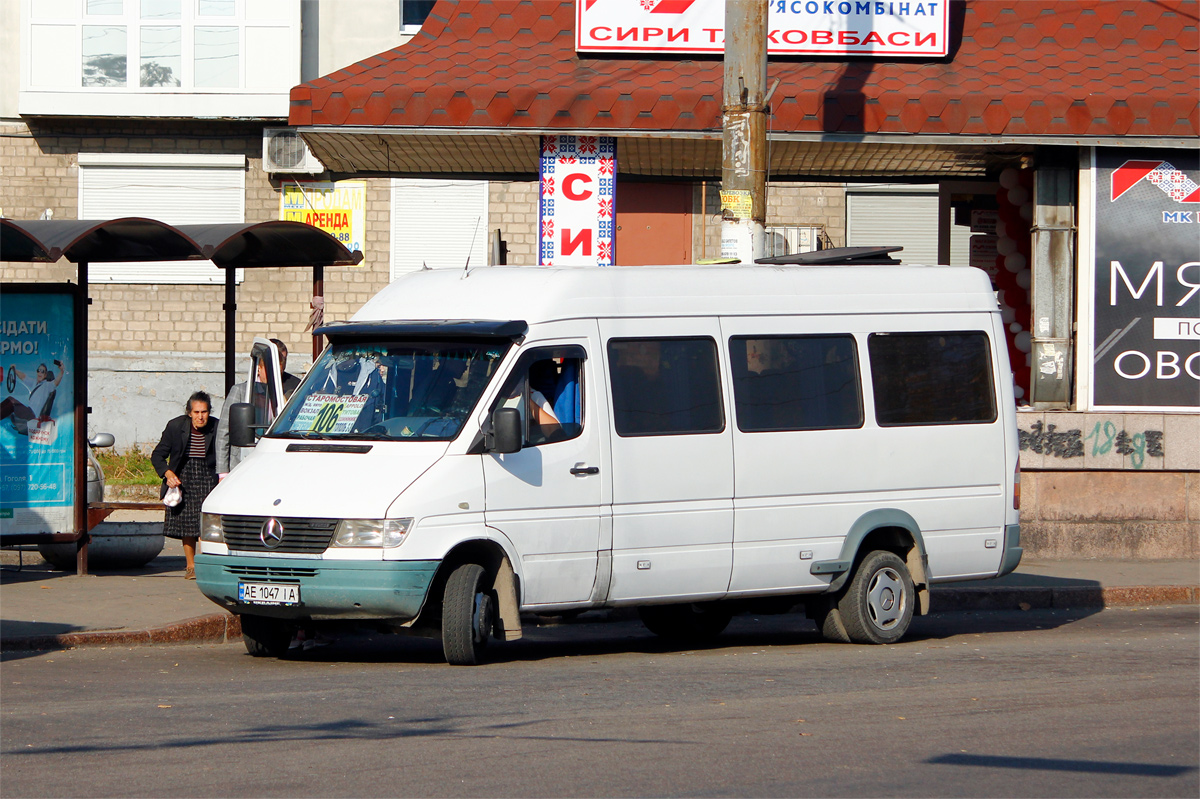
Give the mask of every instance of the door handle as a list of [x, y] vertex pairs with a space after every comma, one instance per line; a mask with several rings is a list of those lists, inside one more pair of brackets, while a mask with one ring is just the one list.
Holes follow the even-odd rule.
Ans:
[[590, 466], [580, 463], [570, 469], [570, 474], [578, 476], [598, 474], [600, 470], [598, 467]]

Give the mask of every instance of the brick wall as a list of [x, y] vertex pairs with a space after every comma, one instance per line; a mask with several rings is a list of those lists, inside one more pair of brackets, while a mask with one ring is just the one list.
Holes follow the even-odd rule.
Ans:
[[[825, 247], [845, 246], [845, 191], [842, 183], [788, 182], [771, 182], [768, 187], [766, 226], [821, 226], [827, 237]], [[704, 208], [704, 214], [694, 221], [693, 259], [720, 257], [720, 181], [710, 181], [705, 185], [697, 184], [694, 191], [693, 208]]]
[[506, 242], [508, 250], [507, 264], [520, 266], [535, 266], [538, 262], [538, 243], [539, 205], [538, 183], [534, 181], [492, 181], [489, 185], [489, 233], [500, 230], [502, 239]]

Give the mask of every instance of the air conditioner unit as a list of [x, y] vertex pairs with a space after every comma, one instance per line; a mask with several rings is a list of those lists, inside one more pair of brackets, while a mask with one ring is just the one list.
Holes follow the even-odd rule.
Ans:
[[310, 151], [300, 135], [296, 130], [288, 128], [265, 128], [263, 134], [263, 169], [269, 173], [298, 173], [313, 174], [325, 171], [325, 167], [315, 155]]

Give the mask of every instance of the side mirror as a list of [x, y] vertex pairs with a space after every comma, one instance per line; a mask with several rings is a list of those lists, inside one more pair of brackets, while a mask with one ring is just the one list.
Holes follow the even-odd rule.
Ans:
[[520, 451], [523, 446], [520, 411], [515, 408], [498, 408], [492, 414], [492, 427], [489, 437], [489, 450], [494, 453], [501, 454], [514, 453]]
[[255, 407], [249, 403], [234, 403], [223, 410], [229, 425], [230, 442], [232, 446], [245, 447], [252, 447], [256, 444], [255, 429]]
[[88, 441], [89, 446], [95, 448], [101, 448], [112, 447], [115, 443], [115, 438], [112, 434], [106, 433], [98, 433], [91, 437]]

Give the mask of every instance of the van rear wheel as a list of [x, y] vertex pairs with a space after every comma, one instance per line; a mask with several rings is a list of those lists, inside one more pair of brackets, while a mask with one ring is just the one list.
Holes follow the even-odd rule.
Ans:
[[283, 620], [253, 615], [240, 615], [240, 621], [244, 643], [249, 654], [255, 657], [282, 657], [287, 654], [292, 635], [287, 623]]
[[458, 566], [451, 574], [444, 589], [442, 615], [442, 640], [444, 656], [450, 665], [475, 665], [482, 661], [482, 655], [495, 624], [497, 603], [490, 580], [485, 569], [478, 564], [468, 563]]
[[713, 605], [693, 604], [684, 605], [667, 605], [638, 607], [638, 613], [643, 623], [653, 634], [668, 640], [680, 642], [701, 642], [714, 638], [725, 629], [732, 619], [732, 613]]
[[850, 640], [855, 643], [886, 644], [897, 642], [907, 631], [914, 614], [915, 588], [904, 561], [892, 552], [877, 550], [871, 552], [863, 559], [845, 592], [838, 601], [836, 610]]

